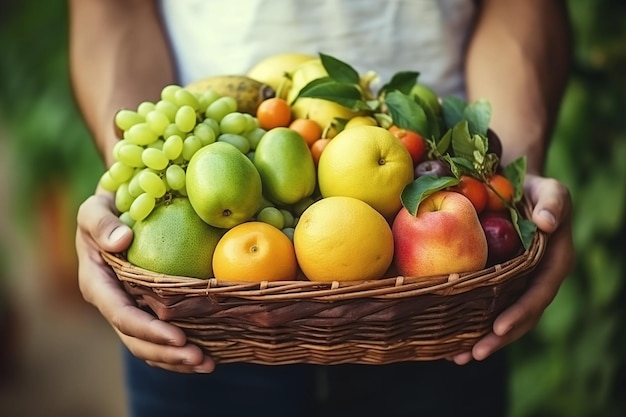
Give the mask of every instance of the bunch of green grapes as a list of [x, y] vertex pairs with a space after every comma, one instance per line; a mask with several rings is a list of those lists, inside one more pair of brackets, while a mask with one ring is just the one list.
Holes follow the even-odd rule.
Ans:
[[120, 213], [120, 219], [130, 225], [147, 217], [160, 202], [186, 196], [186, 168], [189, 161], [198, 150], [218, 140], [228, 142], [246, 154], [253, 153], [256, 145], [265, 131], [259, 127], [257, 119], [252, 115], [237, 111], [237, 101], [232, 96], [222, 96], [212, 90], [201, 93], [192, 92], [178, 85], [167, 85], [161, 92], [160, 100], [156, 102], [144, 101], [134, 110], [122, 109], [115, 115], [115, 124], [122, 132], [122, 137], [113, 148], [114, 162], [100, 179], [100, 184], [104, 189], [115, 192], [115, 205]]

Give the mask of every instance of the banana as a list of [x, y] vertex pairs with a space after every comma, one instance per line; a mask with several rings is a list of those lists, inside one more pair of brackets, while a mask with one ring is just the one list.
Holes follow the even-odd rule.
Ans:
[[218, 76], [212, 76], [193, 81], [184, 87], [193, 92], [201, 93], [210, 89], [223, 96], [230, 96], [236, 99], [238, 106], [238, 111], [255, 115], [257, 108], [261, 101], [275, 96], [275, 92], [273, 88], [266, 84], [260, 82], [244, 75], [222, 75]]

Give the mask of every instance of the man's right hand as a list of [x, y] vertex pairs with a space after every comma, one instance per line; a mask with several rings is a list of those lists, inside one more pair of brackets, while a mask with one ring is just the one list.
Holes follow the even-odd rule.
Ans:
[[126, 347], [137, 357], [146, 361], [149, 365], [177, 372], [188, 373], [211, 373], [215, 366], [212, 359], [204, 354], [198, 346], [187, 343], [186, 336], [182, 330], [166, 322], [159, 320], [149, 313], [137, 308], [133, 300], [123, 289], [113, 270], [105, 263], [100, 254], [101, 250], [117, 253], [125, 250], [133, 239], [132, 230], [118, 219], [114, 211], [114, 197], [112, 193], [96, 192], [81, 205], [78, 212], [76, 242], [79, 265], [79, 288], [85, 300], [96, 307], [112, 326]]

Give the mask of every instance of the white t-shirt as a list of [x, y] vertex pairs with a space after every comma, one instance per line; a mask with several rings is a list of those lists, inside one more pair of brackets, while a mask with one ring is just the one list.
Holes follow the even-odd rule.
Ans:
[[387, 82], [395, 72], [406, 70], [420, 71], [419, 80], [435, 89], [439, 95], [464, 95], [462, 66], [465, 42], [472, 27], [476, 7], [473, 0], [213, 0], [161, 0], [163, 19], [173, 48], [181, 84], [211, 75], [243, 74], [264, 57], [283, 52], [297, 52], [315, 55], [321, 52], [351, 64], [360, 74], [372, 69], [379, 74], [382, 82]]

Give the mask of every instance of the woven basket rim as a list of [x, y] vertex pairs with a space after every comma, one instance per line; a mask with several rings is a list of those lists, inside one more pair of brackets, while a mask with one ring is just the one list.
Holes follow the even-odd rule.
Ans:
[[539, 230], [535, 234], [531, 246], [522, 254], [508, 261], [477, 271], [427, 277], [411, 277], [396, 275], [373, 280], [316, 282], [307, 280], [246, 282], [235, 282], [223, 281], [215, 278], [205, 279], [177, 276], [153, 272], [132, 264], [126, 260], [123, 253], [116, 254], [103, 251], [101, 256], [115, 271], [119, 279], [131, 285], [149, 287], [156, 291], [163, 291], [171, 294], [225, 297], [238, 297], [250, 300], [269, 301], [284, 301], [300, 299], [314, 299], [320, 301], [330, 301], [363, 298], [396, 299], [425, 294], [452, 295], [468, 291], [479, 286], [493, 286], [510, 278], [523, 275], [531, 271], [541, 259], [545, 249], [547, 236]]

